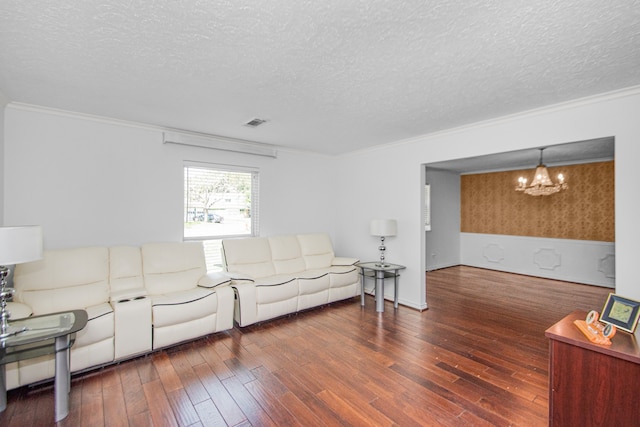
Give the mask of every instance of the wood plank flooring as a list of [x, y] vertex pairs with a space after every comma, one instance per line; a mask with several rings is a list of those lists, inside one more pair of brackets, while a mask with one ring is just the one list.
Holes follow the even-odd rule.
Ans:
[[[396, 312], [388, 301], [382, 314], [375, 313], [374, 299], [368, 295], [364, 309], [357, 298], [251, 327], [234, 329], [113, 366], [72, 377], [70, 415], [58, 425], [67, 426], [417, 426], [542, 426], [548, 423], [548, 343], [543, 331], [574, 309], [602, 309], [608, 289], [465, 267], [455, 267], [427, 273], [428, 310], [421, 312], [401, 306]], [[0, 415], [1, 426], [44, 426], [53, 425], [53, 392], [51, 384], [8, 391], [8, 409]]]

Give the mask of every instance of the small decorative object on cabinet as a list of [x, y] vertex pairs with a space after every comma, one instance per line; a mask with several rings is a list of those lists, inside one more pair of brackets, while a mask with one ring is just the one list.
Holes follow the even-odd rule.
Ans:
[[605, 303], [600, 320], [605, 323], [612, 325], [624, 331], [633, 333], [638, 323], [638, 320], [640, 316], [640, 302], [625, 298], [611, 293], [608, 297]]
[[616, 326], [609, 324], [604, 324], [600, 322], [600, 315], [596, 310], [591, 310], [587, 315], [586, 320], [575, 320], [574, 323], [591, 342], [602, 345], [612, 345], [610, 340], [616, 333]]

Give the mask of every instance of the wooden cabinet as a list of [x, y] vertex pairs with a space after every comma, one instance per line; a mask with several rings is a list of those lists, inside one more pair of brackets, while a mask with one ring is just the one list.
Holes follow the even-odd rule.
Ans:
[[554, 427], [593, 426], [640, 426], [640, 349], [634, 335], [620, 331], [613, 337], [611, 346], [593, 345], [572, 322], [578, 319], [584, 320], [587, 313], [582, 311], [575, 311], [548, 329], [545, 334], [550, 340], [549, 399], [549, 425]]

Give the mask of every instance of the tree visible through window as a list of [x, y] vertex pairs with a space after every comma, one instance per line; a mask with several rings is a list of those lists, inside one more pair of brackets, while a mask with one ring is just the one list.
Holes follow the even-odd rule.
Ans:
[[215, 165], [187, 164], [184, 168], [184, 240], [204, 240], [208, 268], [213, 269], [221, 264], [220, 249], [220, 238], [236, 236], [250, 236], [257, 235], [258, 225], [258, 171]]

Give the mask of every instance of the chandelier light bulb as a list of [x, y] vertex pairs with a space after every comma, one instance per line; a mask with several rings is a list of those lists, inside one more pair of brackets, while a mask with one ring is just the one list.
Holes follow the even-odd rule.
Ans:
[[518, 178], [519, 187], [518, 188], [524, 189], [526, 186], [527, 179], [521, 176], [521, 177]]

